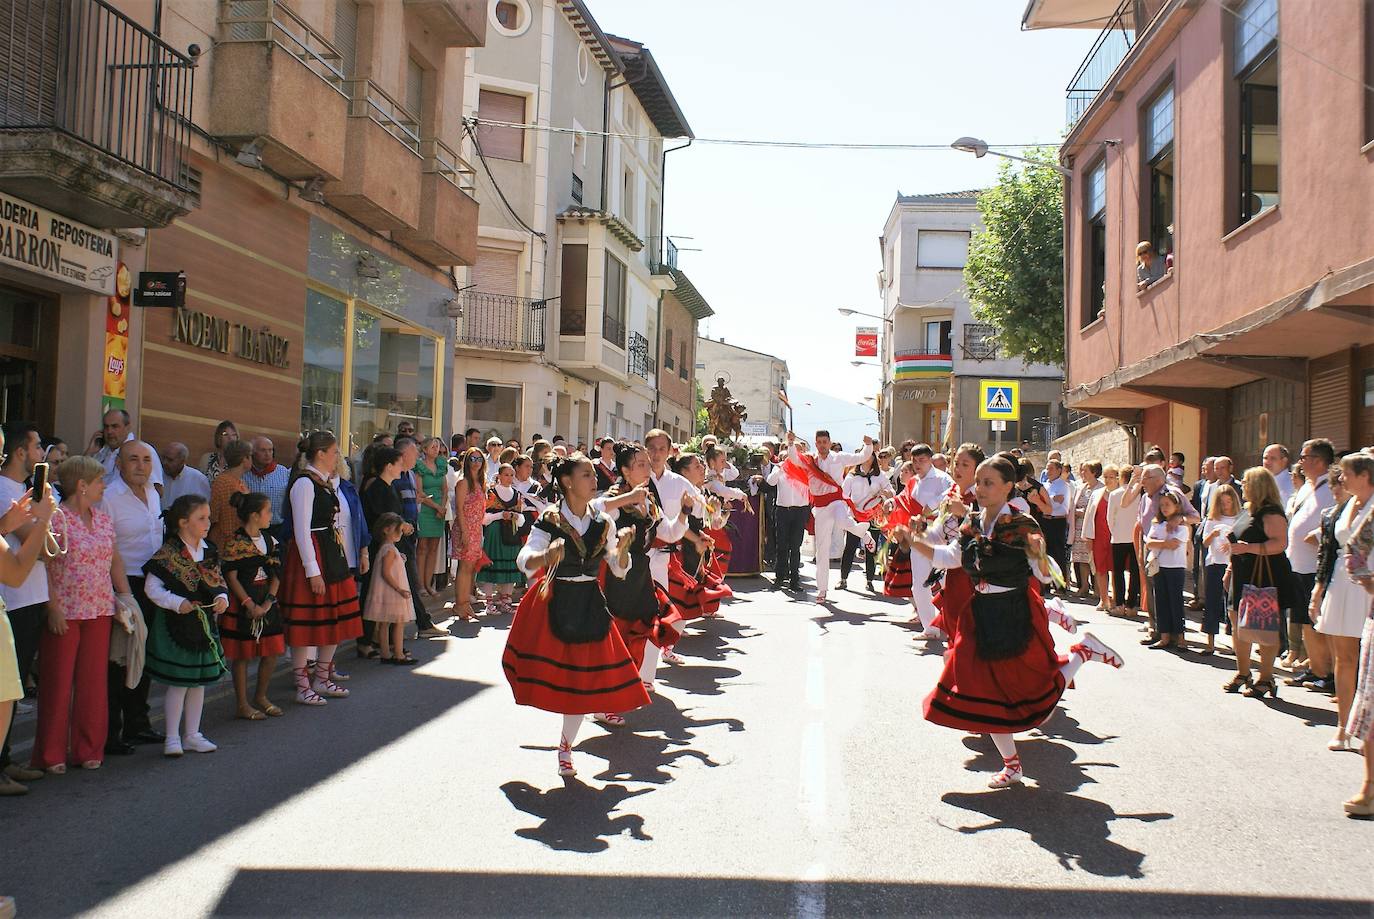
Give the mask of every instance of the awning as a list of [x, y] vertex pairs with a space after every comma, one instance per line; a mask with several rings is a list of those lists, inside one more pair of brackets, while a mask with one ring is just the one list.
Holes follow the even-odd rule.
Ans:
[[1068, 391], [1065, 401], [1068, 407], [1103, 414], [1103, 410], [1145, 408], [1163, 401], [1189, 401], [1188, 391], [1195, 391], [1192, 398], [1204, 402], [1208, 391], [1223, 390], [1268, 377], [1306, 383], [1306, 362], [1374, 339], [1374, 258], [1328, 274], [1312, 285], [1210, 331], [1194, 335], [1151, 356]]
[[1022, 28], [1027, 30], [1065, 28], [1102, 29], [1121, 5], [1121, 0], [1029, 0], [1022, 21]]

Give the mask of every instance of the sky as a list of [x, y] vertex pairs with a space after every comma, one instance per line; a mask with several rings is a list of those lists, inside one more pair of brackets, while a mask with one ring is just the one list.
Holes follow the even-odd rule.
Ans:
[[[965, 134], [994, 144], [1057, 143], [1064, 125], [1064, 89], [1097, 35], [1093, 30], [1020, 31], [1024, 0], [873, 0], [839, 3], [828, 0], [586, 0], [603, 30], [644, 43], [654, 55], [696, 137], [944, 145]], [[981, 188], [995, 183], [997, 161], [951, 150], [899, 152], [800, 150], [696, 144], [667, 158], [664, 226], [684, 249], [678, 262], [717, 313], [702, 324], [702, 333], [786, 359], [793, 384], [828, 394], [851, 405], [878, 392], [879, 368], [851, 366], [855, 326], [867, 322], [838, 314], [840, 307], [880, 313], [878, 240], [896, 195]]]

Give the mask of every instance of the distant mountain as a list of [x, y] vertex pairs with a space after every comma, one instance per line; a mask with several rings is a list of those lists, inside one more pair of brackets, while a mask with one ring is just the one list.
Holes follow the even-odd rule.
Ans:
[[813, 389], [794, 385], [789, 388], [789, 397], [793, 410], [793, 428], [799, 436], [811, 442], [817, 429], [829, 430], [833, 439], [841, 442], [846, 449], [858, 448], [865, 433], [876, 438], [879, 430], [876, 410], [864, 404], [843, 400]]

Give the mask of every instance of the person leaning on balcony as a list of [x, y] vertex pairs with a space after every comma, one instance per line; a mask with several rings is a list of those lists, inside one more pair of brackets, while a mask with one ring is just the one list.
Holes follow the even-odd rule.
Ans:
[[1165, 266], [1163, 261], [1157, 257], [1151, 242], [1143, 241], [1136, 246], [1137, 268], [1137, 286], [1139, 290], [1144, 290], [1163, 277], [1165, 273]]

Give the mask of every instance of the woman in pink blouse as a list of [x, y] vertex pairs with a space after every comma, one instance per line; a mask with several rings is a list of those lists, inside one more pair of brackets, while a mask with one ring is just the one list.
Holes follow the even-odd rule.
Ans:
[[32, 765], [53, 774], [64, 774], [69, 763], [93, 770], [102, 764], [108, 726], [107, 699], [107, 666], [117, 590], [122, 607], [134, 606], [124, 568], [117, 552], [112, 518], [96, 508], [104, 492], [104, 466], [89, 456], [72, 456], [58, 467], [57, 475], [64, 500], [52, 520], [52, 532], [68, 551], [47, 563], [50, 595], [47, 627], [40, 639], [39, 710]]

